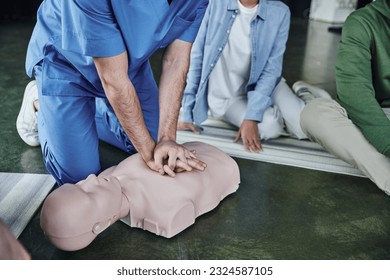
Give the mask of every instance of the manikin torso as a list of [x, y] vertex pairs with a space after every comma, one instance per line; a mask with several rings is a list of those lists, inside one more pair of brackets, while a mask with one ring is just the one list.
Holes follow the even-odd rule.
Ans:
[[239, 169], [234, 160], [218, 149], [207, 144], [196, 142], [183, 144], [191, 150], [195, 150], [197, 157], [208, 165], [204, 172], [197, 171], [177, 173], [175, 178], [167, 176], [162, 176], [148, 168], [138, 154], [128, 157], [119, 164], [104, 171], [97, 176], [91, 175], [86, 179], [76, 184], [66, 184], [52, 192], [46, 200], [43, 206], [41, 216], [41, 225], [48, 238], [59, 248], [65, 250], [78, 250], [88, 245], [101, 232], [119, 219], [132, 227], [138, 227], [168, 238], [172, 237], [194, 223], [197, 217], [213, 209], [228, 195], [236, 191], [240, 182]]

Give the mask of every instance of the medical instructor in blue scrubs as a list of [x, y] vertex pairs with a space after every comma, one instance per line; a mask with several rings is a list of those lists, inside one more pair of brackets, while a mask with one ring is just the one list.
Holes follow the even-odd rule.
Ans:
[[[32, 105], [33, 100], [35, 110], [39, 109], [37, 116], [37, 128], [45, 164], [48, 170], [56, 179], [59, 184], [74, 183], [93, 173], [97, 174], [101, 169], [98, 150], [99, 138], [131, 154], [138, 151], [149, 168], [161, 174], [175, 176], [176, 172], [196, 170], [204, 170], [206, 164], [196, 159], [195, 153], [176, 143], [176, 127], [182, 94], [189, 65], [190, 51], [208, 3], [206, 0], [67, 0], [45, 0], [38, 9], [37, 22], [28, 47], [26, 63], [26, 71], [30, 77], [35, 77], [38, 100], [27, 97], [36, 85], [31, 85], [26, 90], [23, 103], [31, 101], [30, 104], [22, 104], [18, 130], [24, 141], [20, 127], [24, 127], [26, 132], [34, 121], [23, 115]], [[155, 82], [149, 61], [150, 56], [159, 48], [165, 48], [159, 87]]]

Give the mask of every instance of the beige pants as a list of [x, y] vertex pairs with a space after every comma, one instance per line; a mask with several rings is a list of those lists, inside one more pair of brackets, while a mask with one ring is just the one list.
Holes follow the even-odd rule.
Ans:
[[[380, 188], [390, 196], [390, 159], [376, 150], [366, 139], [361, 132], [352, 122], [348, 117], [345, 109], [339, 105], [336, 101], [319, 98], [311, 101], [306, 105], [301, 115], [301, 125], [302, 129], [310, 139], [319, 143], [329, 152], [358, 168]], [[390, 120], [390, 112], [384, 110], [388, 117]]]

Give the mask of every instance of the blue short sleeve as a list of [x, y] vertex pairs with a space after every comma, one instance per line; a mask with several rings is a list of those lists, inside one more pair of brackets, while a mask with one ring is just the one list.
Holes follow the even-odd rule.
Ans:
[[179, 38], [181, 40], [192, 43], [194, 42], [200, 26], [206, 10], [209, 1], [207, 0], [199, 0], [203, 3], [200, 3], [197, 9], [196, 13], [196, 17], [192, 24], [191, 25]]
[[126, 49], [124, 41], [112, 9], [110, 0], [101, 0], [97, 1], [85, 0], [67, 0], [61, 1], [62, 9], [62, 49], [93, 57], [108, 57], [117, 55], [124, 52]]

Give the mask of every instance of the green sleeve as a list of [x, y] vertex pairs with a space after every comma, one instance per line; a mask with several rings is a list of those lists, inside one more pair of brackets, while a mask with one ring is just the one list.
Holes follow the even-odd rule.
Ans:
[[365, 23], [350, 16], [345, 23], [343, 27], [342, 37], [336, 63], [336, 79], [338, 99], [341, 105], [347, 110], [349, 118], [356, 124], [370, 143], [381, 153], [390, 157], [390, 121], [386, 116], [375, 98], [375, 93], [372, 78], [372, 64], [372, 53], [371, 49], [372, 39]]

